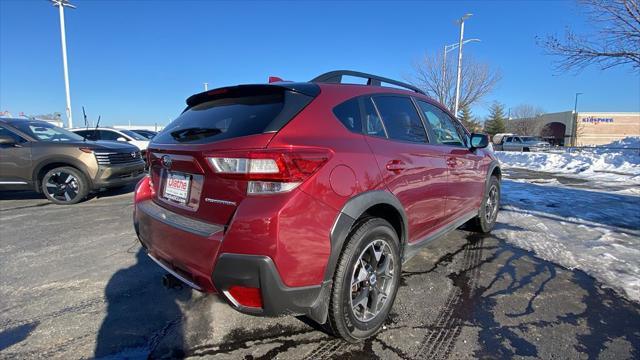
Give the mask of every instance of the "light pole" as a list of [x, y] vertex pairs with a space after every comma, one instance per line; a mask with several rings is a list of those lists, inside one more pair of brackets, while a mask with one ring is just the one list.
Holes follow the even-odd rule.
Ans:
[[459, 108], [460, 86], [461, 79], [462, 57], [464, 30], [464, 21], [473, 15], [471, 13], [467, 13], [457, 21], [460, 23], [460, 35], [458, 49], [458, 65], [457, 70], [456, 91], [454, 113], [457, 118]]
[[[443, 93], [446, 86], [445, 80], [446, 76], [446, 67], [447, 63], [446, 61], [447, 53], [454, 50], [459, 47], [459, 43], [453, 43], [455, 44], [446, 45], [444, 46], [443, 55], [442, 77], [442, 81]], [[471, 39], [468, 39], [463, 41], [463, 45], [468, 43], [471, 42], [479, 42], [482, 40], [475, 38]], [[444, 103], [444, 99], [440, 99], [442, 103]]]
[[59, 10], [61, 40], [63, 63], [64, 75], [66, 98], [66, 113], [68, 121], [68, 127], [71, 128], [73, 127], [72, 113], [71, 106], [70, 93], [69, 80], [67, 59], [66, 38], [65, 30], [64, 13], [64, 6], [69, 7], [75, 10], [76, 7], [68, 2], [68, 0], [51, 0], [54, 6], [58, 6]]
[[575, 95], [574, 109], [573, 111], [574, 119], [572, 135], [571, 144], [572, 146], [576, 146], [577, 140], [577, 136], [578, 128], [577, 130], [578, 124], [578, 115], [577, 111], [578, 99], [579, 95], [581, 95], [584, 93], [576, 92]]
[[577, 117], [577, 111], [578, 99], [579, 95], [581, 95], [584, 93], [577, 92], [575, 95], [574, 111], [574, 115], [575, 113]]

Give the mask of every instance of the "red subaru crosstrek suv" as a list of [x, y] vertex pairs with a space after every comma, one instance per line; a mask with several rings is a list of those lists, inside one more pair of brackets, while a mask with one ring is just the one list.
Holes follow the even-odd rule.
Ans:
[[[150, 258], [176, 278], [199, 291], [219, 293], [233, 308], [248, 314], [270, 316], [286, 314], [305, 315], [352, 343], [369, 337], [378, 330], [389, 313], [398, 290], [402, 264], [427, 243], [463, 225], [480, 232], [490, 232], [496, 220], [500, 196], [500, 167], [488, 146], [488, 136], [469, 133], [450, 112], [415, 87], [394, 80], [352, 71], [333, 71], [306, 82], [274, 82], [267, 84], [230, 86], [200, 93], [187, 98], [187, 109], [154, 138], [148, 148], [149, 175], [139, 182], [135, 194], [134, 227]], [[365, 78], [367, 85], [343, 84], [342, 76]]]

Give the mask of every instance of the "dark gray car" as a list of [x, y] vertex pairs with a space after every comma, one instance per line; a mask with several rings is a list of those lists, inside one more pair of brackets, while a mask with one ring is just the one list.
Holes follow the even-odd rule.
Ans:
[[42, 193], [51, 201], [57, 204], [73, 204], [85, 199], [89, 192], [101, 189], [124, 186], [137, 181], [143, 177], [145, 164], [138, 148], [125, 143], [88, 141], [83, 137], [44, 121], [23, 119], [4, 119], [0, 120], [0, 190], [34, 190]]

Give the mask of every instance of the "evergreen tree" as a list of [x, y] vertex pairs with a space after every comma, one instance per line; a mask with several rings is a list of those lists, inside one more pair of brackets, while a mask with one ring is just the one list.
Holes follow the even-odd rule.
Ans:
[[494, 102], [491, 106], [489, 110], [489, 115], [485, 123], [485, 132], [492, 136], [498, 133], [504, 133], [506, 128], [506, 124], [505, 123], [506, 117], [504, 109], [504, 105], [498, 102]]
[[458, 118], [465, 127], [465, 128], [471, 132], [475, 132], [482, 129], [480, 122], [476, 121], [468, 105], [463, 105], [461, 112]]

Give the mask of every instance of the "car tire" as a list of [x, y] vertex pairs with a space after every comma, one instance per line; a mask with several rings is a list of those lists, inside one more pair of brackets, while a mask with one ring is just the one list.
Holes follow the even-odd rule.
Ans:
[[380, 218], [367, 218], [358, 222], [352, 231], [338, 261], [333, 280], [333, 287], [331, 292], [327, 325], [333, 334], [349, 342], [354, 343], [361, 341], [375, 334], [383, 324], [387, 317], [395, 300], [401, 274], [401, 265], [398, 235], [389, 222]]
[[41, 186], [42, 191], [50, 202], [60, 205], [68, 205], [75, 204], [85, 199], [89, 191], [89, 184], [86, 178], [82, 172], [72, 167], [65, 166], [54, 168], [46, 172], [42, 179]]
[[489, 233], [494, 227], [498, 214], [500, 203], [500, 180], [495, 176], [491, 176], [487, 189], [485, 193], [477, 216], [468, 223], [469, 230], [481, 233]]

